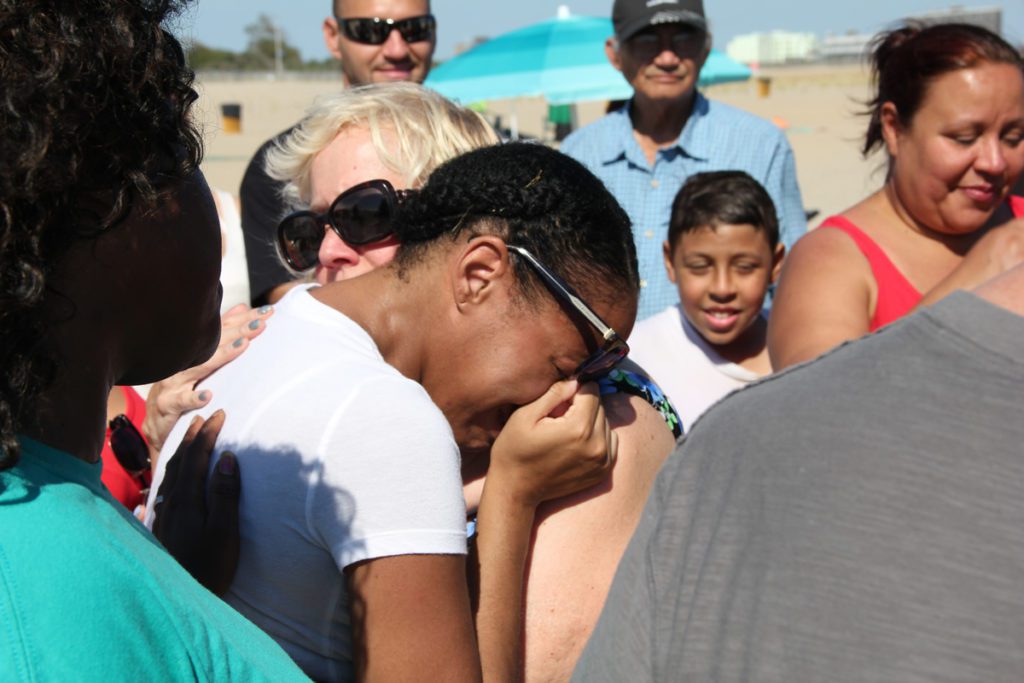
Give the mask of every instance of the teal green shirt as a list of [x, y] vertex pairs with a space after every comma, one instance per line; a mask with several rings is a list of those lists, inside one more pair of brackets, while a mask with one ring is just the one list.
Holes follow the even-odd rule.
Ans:
[[0, 681], [136, 681], [140, 680], [275, 681], [307, 680], [287, 655], [265, 634], [191, 578], [152, 537], [100, 484], [101, 464], [90, 464], [24, 437], [20, 464], [0, 473]]

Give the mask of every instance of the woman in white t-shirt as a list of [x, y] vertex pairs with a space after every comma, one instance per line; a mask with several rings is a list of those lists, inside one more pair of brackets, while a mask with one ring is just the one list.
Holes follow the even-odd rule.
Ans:
[[[448, 371], [434, 380], [440, 384], [434, 384], [433, 389], [424, 382], [434, 401], [456, 428], [456, 434], [459, 439], [462, 452], [464, 458], [463, 465], [463, 473], [466, 478], [474, 478], [473, 474], [469, 471], [475, 466], [477, 470], [476, 479], [486, 466], [486, 461], [478, 462], [471, 462], [473, 456], [484, 451], [504, 420], [509, 408], [502, 408], [495, 412], [489, 411], [482, 417], [471, 418], [467, 415], [463, 418], [462, 413], [475, 413], [480, 404], [485, 404], [489, 401], [493, 403], [497, 397], [491, 394], [497, 393], [493, 388], [487, 391], [487, 397], [478, 396], [472, 399], [467, 398], [466, 394], [473, 391], [472, 387], [468, 387], [464, 381], [457, 381], [451, 376], [460, 370], [459, 366], [472, 365], [469, 361], [474, 359], [479, 363], [482, 358], [478, 355], [469, 358], [465, 352], [462, 357], [454, 353], [446, 353], [450, 350], [445, 346], [434, 350], [435, 354], [442, 348], [446, 355], [452, 355], [452, 357], [443, 361]], [[373, 155], [366, 155], [358, 150], [365, 150], [366, 144], [360, 145], [356, 143], [361, 141], [356, 139], [358, 131], [348, 130], [341, 133], [334, 132], [331, 138], [328, 138], [328, 147], [324, 150], [326, 154], [320, 160], [325, 161], [331, 158], [334, 152], [334, 160], [322, 166], [317, 166], [315, 159], [305, 166], [312, 171], [311, 177], [307, 177], [309, 187], [312, 191], [307, 195], [311, 201], [313, 208], [320, 210], [328, 209], [331, 205], [322, 202], [317, 204], [316, 190], [321, 187], [322, 195], [329, 197], [328, 202], [337, 198], [331, 196], [341, 190], [351, 189], [353, 181], [361, 178], [337, 178], [339, 171], [343, 173], [349, 167], [343, 162], [346, 158], [352, 161], [350, 166], [362, 170], [373, 168], [372, 164], [368, 164], [368, 156], [377, 158], [378, 165], [377, 170], [383, 175], [388, 172], [393, 173], [393, 169], [380, 169], [380, 156], [375, 150]], [[274, 320], [274, 329], [286, 325], [292, 328], [292, 323], [283, 323], [285, 309], [280, 306], [288, 307], [288, 315], [301, 317], [308, 322], [313, 318], [332, 316], [331, 308], [343, 312], [349, 308], [353, 308], [354, 316], [345, 315], [350, 323], [360, 314], [368, 314], [372, 316], [378, 314], [378, 303], [381, 298], [381, 290], [369, 291], [363, 288], [341, 288], [335, 287], [331, 290], [339, 294], [352, 292], [358, 289], [365, 294], [350, 299], [351, 294], [347, 294], [342, 298], [320, 302], [328, 304], [327, 306], [318, 306], [315, 301], [317, 297], [315, 292], [300, 291], [292, 293], [287, 301], [279, 305], [279, 313], [282, 317]], [[647, 459], [637, 458], [631, 465], [616, 471], [616, 479], [621, 476], [631, 479], [645, 481], [646, 485], [641, 484], [634, 488], [625, 487], [625, 492], [621, 488], [619, 493], [624, 493], [631, 504], [627, 506], [632, 514], [613, 514], [609, 518], [615, 522], [608, 525], [606, 536], [621, 542], [623, 547], [629, 537], [635, 518], [646, 492], [646, 486], [653, 477], [656, 466], [664, 456], [671, 448], [672, 441], [671, 434], [664, 426], [658, 427], [658, 434], [664, 438], [659, 441], [655, 438], [656, 442], [662, 442], [662, 448], [656, 456]], [[320, 228], [323, 230], [319, 236], [313, 236], [323, 239], [324, 244], [316, 246], [326, 247], [327, 252], [341, 255], [337, 259], [326, 258], [322, 260], [329, 264], [336, 264], [340, 267], [334, 269], [342, 273], [342, 276], [350, 276], [357, 273], [352, 270], [361, 263], [366, 264], [366, 255], [375, 246], [383, 248], [389, 247], [388, 240], [383, 240], [376, 243], [371, 242], [365, 250], [352, 249], [350, 245], [345, 244], [340, 235], [332, 229]], [[505, 574], [500, 578], [493, 574], [484, 573], [481, 577], [481, 584], [499, 587], [495, 590], [489, 591], [484, 588], [481, 592], [483, 603], [480, 608], [488, 613], [499, 614], [507, 614], [509, 605], [520, 601], [514, 597], [511, 602], [508, 598], [507, 591], [518, 591], [521, 586], [521, 570]], [[559, 562], [539, 562], [535, 560], [531, 567], [530, 580], [531, 589], [536, 586], [538, 587], [537, 593], [543, 596], [544, 592], [541, 587], [548, 583], [544, 576], [550, 571], [553, 578], [549, 585], [553, 588], [555, 574], [560, 564], [562, 580], [569, 579], [567, 583], [572, 584], [571, 580], [584, 564], [585, 553], [581, 550], [578, 554], [580, 560], [579, 564], [573, 561]], [[498, 518], [493, 514], [487, 515], [486, 510], [487, 506], [484, 504], [480, 506], [481, 539], [485, 539], [489, 535], [493, 542], [482, 541], [483, 545], [489, 545], [489, 550], [481, 549], [481, 556], [492, 554], [496, 551], [505, 555], [510, 548], [525, 548], [515, 543], [507, 543], [497, 544], [495, 537], [495, 531], [486, 532], [486, 527], [494, 522]], [[534, 412], [522, 411], [516, 414], [516, 420], [521, 421], [527, 416], [542, 417], [553, 405], [552, 401], [558, 402], [572, 394], [572, 383], [556, 385], [556, 388], [546, 394], [542, 401], [533, 407]], [[500, 650], [504, 651], [511, 643], [514, 651], [514, 638], [510, 641], [506, 638], [491, 640], [493, 636], [497, 636], [498, 631], [491, 632], [484, 630], [481, 634], [481, 653], [484, 657], [483, 665], [486, 669], [491, 665], [508, 664], [511, 660], [503, 656], [488, 662], [486, 653], [495, 649], [493, 644], [496, 640], [500, 640], [501, 644]], [[600, 606], [601, 600], [596, 600], [593, 605], [589, 605], [583, 610], [584, 616], [581, 621], [585, 623], [590, 621], [582, 627], [568, 625], [564, 619], [560, 624], [563, 632], [567, 630], [572, 633], [572, 637], [578, 640], [581, 647], [593, 623], [591, 616], [596, 619], [596, 613]], [[601, 578], [606, 588], [614, 568], [614, 561], [622, 551], [621, 547], [615, 548], [613, 543], [606, 543], [601, 547], [602, 553], [600, 557], [590, 558], [590, 564], [598, 564], [603, 566], [603, 573], [607, 575]], [[597, 496], [603, 492], [603, 487], [599, 492], [592, 492], [584, 498], [595, 500], [587, 506], [578, 506], [579, 510], [588, 510], [592, 513], [600, 513], [602, 509], [612, 512], [616, 506], [623, 506], [623, 496]], [[519, 384], [518, 391], [523, 392], [508, 405], [526, 402], [537, 397], [538, 393], [528, 395], [524, 392], [538, 391], [542, 394], [550, 380], [545, 381], [543, 385], [535, 384], [537, 388], [531, 389], [527, 386], [523, 387], [523, 378], [521, 373], [515, 373], [516, 382], [502, 381], [501, 390], [508, 392], [517, 383]], [[551, 380], [556, 377], [555, 372], [561, 372], [567, 375], [571, 373], [574, 368], [568, 368], [568, 359], [560, 356], [556, 358], [549, 358], [543, 361], [542, 368], [547, 368], [546, 372], [551, 374]], [[494, 370], [496, 366], [502, 366], [500, 360], [496, 362], [495, 358], [487, 356], [480, 373], [480, 383], [485, 385], [488, 380], [487, 373]], [[331, 670], [329, 664], [327, 669], [306, 669], [311, 673], [333, 677], [332, 675], [337, 673], [339, 678], [344, 678], [346, 674], [338, 669]], [[616, 410], [617, 416], [622, 418], [619, 422], [637, 422], [635, 410]], [[401, 335], [402, 347], [409, 345], [410, 337], [416, 335], [417, 326], [413, 325], [408, 328], [409, 333]], [[522, 181], [523, 187], [530, 186], [538, 186], [543, 179], [543, 171], [541, 177], [535, 181], [533, 176]], [[500, 492], [502, 483], [494, 483], [495, 462], [492, 462], [492, 477], [487, 485], [488, 489], [496, 487]], [[525, 345], [517, 344], [515, 348], [543, 348], [550, 345], [546, 343], [540, 344], [535, 343]], [[321, 268], [321, 277], [317, 280], [330, 281], [330, 268]], [[612, 259], [617, 261], [622, 259], [622, 250], [609, 257], [612, 252], [608, 252], [604, 255], [605, 260]], [[545, 448], [540, 451], [546, 456], [543, 460], [551, 460], [550, 446], [554, 444], [549, 442]], [[592, 400], [586, 396], [587, 390], [581, 394], [571, 400], [578, 402]], [[538, 626], [537, 630], [539, 634], [544, 635], [544, 630], [549, 626], [535, 619]], [[521, 352], [514, 353], [509, 352], [505, 355], [514, 362], [518, 356], [528, 355]], [[400, 430], [402, 419], [400, 414], [394, 416], [395, 424], [394, 430]], [[503, 528], [508, 520], [517, 518], [520, 516], [501, 514]], [[550, 522], [545, 524], [557, 532], [559, 525], [553, 516]], [[522, 467], [514, 468], [517, 477], [524, 477], [527, 469]], [[296, 249], [293, 255], [301, 255], [303, 250], [297, 247], [308, 247], [308, 245], [295, 244], [291, 246]], [[454, 407], [453, 403], [471, 406], [472, 410], [468, 412], [465, 408], [458, 410]], [[484, 561], [481, 565], [504, 566], [508, 567], [508, 564], [501, 562], [497, 563]], [[513, 257], [510, 253], [519, 253], [506, 248], [504, 258], [510, 261]], [[344, 140], [348, 144], [338, 144], [331, 150], [332, 143], [336, 141], [344, 135]], [[253, 467], [244, 461], [242, 469], [244, 476]], [[557, 341], [557, 337], [552, 337], [546, 331], [542, 337], [550, 342]], [[595, 407], [598, 403], [595, 401], [591, 403], [591, 409], [598, 411], [594, 416], [603, 415], [600, 409]], [[499, 617], [503, 629], [507, 629], [509, 625], [506, 617]], [[389, 288], [385, 285], [389, 280], [377, 280], [382, 291]], [[602, 560], [605, 546], [610, 548], [608, 561]], [[526, 433], [537, 433], [538, 425], [534, 423]], [[406, 368], [402, 368], [400, 357], [397, 366], [404, 374], [409, 375]], [[501, 441], [495, 447], [495, 453], [503, 453]], [[547, 195], [549, 203], [556, 194], [549, 189]], [[380, 344], [376, 344], [377, 349], [387, 357], [386, 351]], [[622, 404], [627, 408], [631, 407], [631, 399], [625, 399]], [[411, 267], [408, 262], [406, 264], [397, 266], [398, 271]], [[580, 332], [579, 328], [573, 328], [572, 336], [579, 337]], [[382, 269], [388, 271], [390, 276], [394, 275], [395, 267]], [[554, 559], [555, 553], [548, 551], [543, 554]], [[269, 337], [264, 337], [262, 344], [277, 343], [269, 341]], [[569, 668], [576, 652], [572, 652], [569, 656]], [[515, 538], [525, 541], [528, 537], [528, 532], [526, 536], [519, 535]], [[328, 175], [335, 174], [333, 181], [325, 177], [325, 170]], [[349, 323], [344, 323], [345, 328], [357, 334], [357, 330], [347, 327]], [[385, 560], [373, 559], [370, 564], [378, 564]], [[228, 404], [228, 414], [237, 415], [233, 410]], [[479, 335], [475, 335], [473, 339], [479, 347]], [[528, 656], [530, 640], [527, 633], [527, 654]], [[345, 281], [354, 284], [365, 279], [360, 278], [355, 281]], [[327, 354], [310, 352], [310, 355], [320, 356]], [[335, 237], [340, 244], [329, 244]], [[350, 334], [342, 332], [342, 328], [338, 328], [338, 334], [347, 334], [351, 338]], [[538, 663], [538, 666], [550, 666], [550, 663]], [[512, 274], [503, 269], [505, 278]], [[572, 168], [572, 174], [578, 173], [580, 169]], [[530, 218], [534, 220], [541, 220], [541, 215]], [[625, 305], [629, 307], [636, 304], [628, 301]], [[603, 424], [603, 417], [597, 422], [591, 424]], [[464, 211], [460, 214], [469, 217], [469, 212]], [[322, 290], [326, 295], [330, 288], [326, 287]], [[543, 610], [539, 606], [534, 611], [539, 613]], [[487, 601], [488, 593], [493, 596], [492, 600]], [[452, 362], [456, 362], [457, 366], [446, 366]], [[585, 633], [580, 637], [579, 632], [585, 628]], [[483, 633], [489, 636], [484, 643]], [[378, 339], [371, 331], [371, 339]], [[247, 357], [259, 349], [253, 349], [246, 357]], [[260, 416], [259, 420], [266, 420], [267, 416]], [[389, 492], [385, 491], [380, 494], [386, 497]], [[362, 440], [357, 435], [351, 440]], [[571, 520], [572, 514], [563, 515]], [[564, 313], [559, 311], [558, 317], [563, 317]], [[501, 481], [501, 470], [499, 466], [499, 481]], [[521, 334], [525, 334], [529, 331], [524, 328]], [[530, 321], [530, 327], [535, 327], [535, 323]], [[546, 494], [553, 494], [552, 490], [548, 489]], [[644, 414], [643, 419], [649, 418], [649, 414]], [[629, 289], [629, 285], [617, 289]], [[399, 643], [401, 639], [396, 639], [393, 644]], [[448, 664], [457, 664], [455, 659]], [[491, 240], [492, 247], [498, 245]], [[507, 373], [512, 369], [501, 369]], [[391, 490], [390, 494], [394, 497], [395, 491]], [[214, 395], [221, 389], [215, 388]], [[371, 418], [365, 417], [361, 421], [366, 421]], [[296, 185], [302, 186], [301, 179]], [[361, 200], [370, 201], [366, 196]], [[511, 154], [513, 151], [508, 151], [504, 154]], [[505, 201], [511, 201], [517, 198], [507, 199]], [[523, 254], [523, 260], [529, 257]], [[490, 378], [489, 382], [494, 382], [494, 378]], [[360, 664], [356, 656], [356, 665]], [[392, 239], [390, 246], [395, 246]], [[432, 374], [436, 372], [432, 367], [431, 369]], [[420, 260], [414, 259], [417, 265]], [[641, 492], [638, 497], [637, 488]], [[391, 255], [396, 251], [392, 248]], [[527, 655], [527, 665], [530, 663]], [[529, 600], [526, 608], [530, 607]], [[521, 155], [523, 151], [516, 151]], [[316, 225], [323, 225], [322, 221]], [[321, 256], [325, 250], [321, 249]], [[378, 264], [371, 264], [372, 268]], [[583, 543], [583, 535], [577, 535], [581, 537]], [[365, 139], [360, 142], [369, 142]], [[316, 361], [315, 357], [309, 360]], [[326, 231], [327, 237], [323, 238]], [[552, 153], [540, 153], [549, 155]], [[505, 162], [503, 166], [509, 166]], [[343, 252], [347, 248], [349, 252]], [[564, 507], [564, 503], [558, 507]], [[245, 564], [245, 556], [242, 563]], [[504, 630], [500, 633], [508, 633]], [[469, 492], [468, 497], [473, 495]], [[244, 566], [242, 572], [246, 571]], [[419, 228], [422, 229], [422, 222]], [[321, 171], [317, 175], [317, 170]], [[534, 185], [529, 184], [534, 181]], [[488, 497], [484, 496], [484, 501]], [[389, 639], [389, 644], [393, 641]], [[379, 249], [378, 252], [385, 250]], [[457, 344], [456, 348], [460, 348]]]

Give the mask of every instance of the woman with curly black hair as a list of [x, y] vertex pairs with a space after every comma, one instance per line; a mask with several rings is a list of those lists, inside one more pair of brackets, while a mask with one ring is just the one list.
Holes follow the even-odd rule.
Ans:
[[113, 384], [151, 382], [206, 358], [217, 343], [220, 258], [216, 212], [198, 165], [203, 150], [188, 112], [196, 97], [179, 43], [161, 25], [181, 4], [170, 1], [91, 0], [87, 2], [1, 0], [0, 7], [0, 428], [0, 617], [5, 635], [0, 644], [0, 680], [118, 680], [148, 678], [175, 680], [289, 680], [303, 677], [286, 656], [262, 633], [195, 583], [101, 486], [99, 461], [107, 397]]

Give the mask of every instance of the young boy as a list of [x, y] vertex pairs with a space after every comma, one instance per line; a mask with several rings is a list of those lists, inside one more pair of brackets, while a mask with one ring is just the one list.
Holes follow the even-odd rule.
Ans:
[[746, 173], [738, 171], [700, 173], [689, 178], [674, 200], [663, 258], [668, 276], [678, 289], [681, 302], [637, 324], [630, 337], [630, 357], [646, 369], [665, 392], [680, 414], [686, 432], [706, 409], [733, 390], [772, 372], [766, 346], [767, 321], [762, 312], [765, 295], [779, 274], [785, 247], [780, 243], [777, 216], [772, 200], [762, 186]]

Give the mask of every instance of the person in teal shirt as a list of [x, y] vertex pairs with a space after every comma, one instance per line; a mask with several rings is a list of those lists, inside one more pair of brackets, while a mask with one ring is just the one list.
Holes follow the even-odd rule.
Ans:
[[181, 7], [176, 0], [97, 0], [87, 3], [41, 0], [29, 11], [6, 2], [0, 9], [3, 55], [0, 66], [0, 269], [0, 681], [238, 680], [243, 681], [307, 680], [284, 652], [266, 635], [200, 585], [103, 488], [100, 477], [107, 395], [113, 385], [151, 382], [208, 358], [218, 341], [220, 233], [212, 197], [199, 169], [201, 141], [188, 113], [196, 95], [180, 43], [161, 26]]
[[0, 545], [0, 681], [93, 681], [144, 680], [273, 681], [306, 680], [296, 666], [268, 636], [196, 582], [130, 514], [110, 496], [100, 481], [101, 463], [89, 463], [24, 436], [20, 461], [16, 467], [0, 472], [0, 523], [3, 529]]

